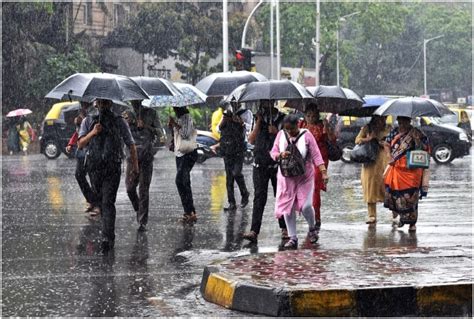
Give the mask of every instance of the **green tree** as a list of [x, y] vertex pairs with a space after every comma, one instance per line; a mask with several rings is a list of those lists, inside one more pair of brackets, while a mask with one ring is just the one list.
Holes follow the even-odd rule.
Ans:
[[222, 10], [221, 5], [211, 2], [187, 3], [183, 3], [175, 4], [177, 13], [179, 12], [182, 22], [183, 31], [179, 47], [177, 49], [177, 55], [179, 60], [176, 64], [177, 69], [184, 74], [186, 80], [194, 85], [197, 82], [205, 75], [209, 67], [209, 60], [216, 57], [221, 52], [222, 40], [221, 24], [222, 18]]

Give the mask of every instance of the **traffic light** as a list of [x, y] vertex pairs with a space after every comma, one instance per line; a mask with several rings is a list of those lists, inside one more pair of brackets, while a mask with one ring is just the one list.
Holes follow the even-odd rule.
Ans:
[[236, 50], [235, 53], [235, 60], [234, 65], [236, 70], [239, 71], [243, 70], [244, 68], [243, 69], [244, 58], [245, 58], [241, 50]]
[[241, 52], [243, 56], [243, 70], [250, 71], [252, 71], [252, 58], [254, 54], [253, 53], [250, 48], [243, 48], [242, 47]]

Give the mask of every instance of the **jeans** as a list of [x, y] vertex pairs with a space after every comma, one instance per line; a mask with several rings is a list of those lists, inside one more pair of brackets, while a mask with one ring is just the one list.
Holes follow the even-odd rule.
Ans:
[[228, 156], [224, 156], [224, 162], [226, 174], [226, 184], [228, 200], [229, 204], [236, 204], [235, 196], [234, 191], [234, 181], [236, 182], [239, 188], [242, 198], [245, 198], [249, 196], [249, 193], [246, 187], [245, 181], [244, 177], [242, 173], [244, 158], [243, 153], [239, 153], [232, 155]]
[[[270, 180], [273, 188], [273, 196], [276, 196], [277, 178], [277, 172], [278, 168], [269, 166], [263, 166], [261, 167], [255, 167], [253, 168], [254, 198], [253, 204], [252, 223], [251, 230], [257, 234], [259, 234], [262, 222], [263, 215], [265, 207], [267, 201], [268, 191], [268, 184]], [[277, 220], [281, 229], [286, 229], [286, 225], [283, 216]]]
[[[153, 170], [153, 158], [149, 159], [138, 161], [139, 169], [139, 174], [131, 178], [132, 172], [132, 165], [130, 160], [127, 160], [126, 177], [126, 188], [128, 196], [137, 215], [137, 222], [141, 225], [146, 225], [148, 220], [149, 206], [149, 190], [152, 178]], [[137, 194], [137, 187], [139, 188], [139, 192]]]
[[88, 203], [94, 206], [100, 206], [100, 199], [97, 195], [92, 189], [87, 179], [87, 171], [84, 165], [84, 157], [78, 157], [77, 160], [75, 175], [76, 180], [80, 188], [83, 195]]
[[115, 223], [116, 213], [115, 202], [121, 176], [121, 163], [110, 161], [106, 168], [99, 170], [94, 170], [90, 172], [91, 182], [93, 189], [101, 199], [100, 205], [101, 211], [103, 240], [106, 241], [113, 242], [115, 238]]
[[197, 151], [195, 150], [192, 152], [184, 155], [180, 157], [176, 157], [177, 172], [175, 181], [185, 214], [189, 215], [193, 212], [195, 212], [195, 207], [194, 207], [192, 190], [191, 186], [190, 173], [197, 159]]

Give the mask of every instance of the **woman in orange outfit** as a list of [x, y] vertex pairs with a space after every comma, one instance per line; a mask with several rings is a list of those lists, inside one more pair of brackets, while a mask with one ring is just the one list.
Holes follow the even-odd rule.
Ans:
[[[384, 206], [390, 209], [393, 213], [394, 218], [400, 216], [398, 227], [402, 227], [405, 224], [410, 224], [409, 231], [415, 231], [418, 214], [418, 204], [424, 171], [422, 168], [413, 168], [411, 169], [407, 167], [407, 152], [411, 150], [423, 150], [429, 152], [429, 145], [427, 137], [419, 130], [411, 125], [411, 119], [407, 117], [397, 117], [399, 127], [394, 129], [387, 138], [386, 141], [390, 147], [391, 158], [385, 174], [384, 182], [386, 188]], [[421, 196], [427, 196], [423, 190]]]

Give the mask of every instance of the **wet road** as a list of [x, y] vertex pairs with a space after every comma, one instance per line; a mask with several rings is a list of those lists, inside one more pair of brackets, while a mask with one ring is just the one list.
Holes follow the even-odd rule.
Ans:
[[[175, 221], [182, 213], [174, 183], [175, 165], [172, 155], [163, 151], [156, 155], [154, 173], [151, 189], [150, 217], [148, 231], [142, 234], [137, 232], [134, 212], [125, 192], [123, 177], [117, 200], [116, 246], [114, 254], [106, 257], [98, 255], [100, 226], [98, 221], [90, 221], [83, 212], [85, 204], [74, 178], [75, 161], [64, 158], [48, 161], [41, 154], [25, 157], [3, 157], [2, 170], [2, 217], [3, 316], [185, 316], [193, 315], [224, 316], [243, 315], [206, 302], [201, 297], [198, 289], [204, 265], [226, 257], [250, 253], [248, 249], [243, 249], [239, 233], [250, 228], [251, 206], [233, 213], [223, 213], [223, 207], [226, 203], [225, 180], [222, 159], [213, 159], [195, 167], [192, 173], [195, 204], [199, 217], [198, 223], [194, 228], [184, 227]], [[326, 249], [367, 249], [404, 246], [419, 247], [472, 246], [472, 157], [466, 157], [446, 166], [433, 165], [430, 195], [420, 203], [418, 229], [416, 234], [409, 234], [406, 227], [400, 231], [392, 231], [389, 213], [379, 205], [379, 224], [375, 230], [368, 230], [364, 223], [366, 215], [359, 179], [360, 167], [339, 162], [330, 164], [330, 181], [328, 193], [323, 196], [322, 225], [319, 247]], [[279, 243], [279, 229], [273, 215], [274, 200], [270, 195], [258, 246], [258, 252], [276, 251]], [[252, 190], [251, 167], [247, 166], [245, 172], [248, 185]], [[301, 217], [298, 228], [302, 237], [306, 230]]]

